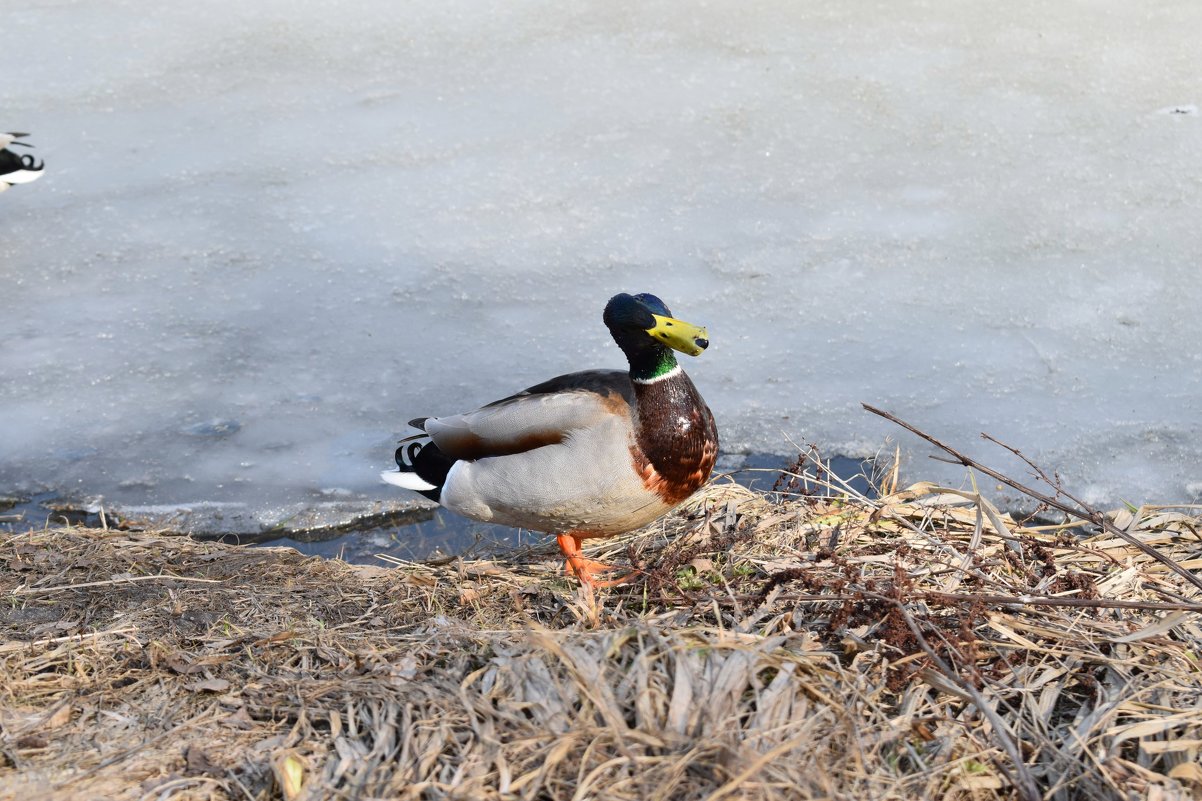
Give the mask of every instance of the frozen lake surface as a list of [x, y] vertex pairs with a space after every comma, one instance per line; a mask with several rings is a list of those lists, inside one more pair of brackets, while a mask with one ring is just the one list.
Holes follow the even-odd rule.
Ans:
[[333, 498], [369, 500], [397, 497], [377, 480], [409, 418], [472, 408], [564, 371], [622, 364], [599, 315], [615, 291], [658, 293], [682, 319], [710, 326], [711, 350], [685, 365], [717, 414], [725, 453], [791, 453], [793, 441], [860, 458], [899, 443], [907, 476], [963, 484], [964, 471], [926, 459], [931, 448], [859, 408], [866, 400], [1022, 478], [1023, 467], [977, 437], [984, 430], [1019, 448], [1093, 503], [1186, 502], [1202, 496], [1202, 181], [1202, 116], [1197, 54], [1202, 5], [1186, 0], [1147, 7], [1115, 0], [1053, 4], [705, 3], [551, 3], [223, 2], [193, 5], [28, 2], [5, 10], [0, 129], [31, 131], [46, 177], [0, 195], [0, 495], [55, 492], [120, 504], [245, 503], [253, 510]]

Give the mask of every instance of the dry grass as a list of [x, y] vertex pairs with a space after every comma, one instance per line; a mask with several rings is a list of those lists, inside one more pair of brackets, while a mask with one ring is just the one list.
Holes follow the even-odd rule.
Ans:
[[[563, 577], [551, 552], [501, 561], [366, 568], [302, 557], [292, 551], [200, 543], [170, 535], [66, 528], [9, 536], [0, 543], [0, 798], [378, 799], [806, 799], [1191, 798], [1202, 788], [1202, 684], [1199, 592], [1177, 573], [1113, 534], [1063, 527], [1022, 528], [977, 496], [920, 485], [876, 501], [779, 498], [721, 484], [705, 491], [687, 510], [643, 532], [604, 544], [604, 553], [643, 566], [643, 580], [601, 594], [596, 608]], [[1113, 522], [1189, 571], [1202, 567], [1202, 521], [1192, 509], [1145, 508]]]

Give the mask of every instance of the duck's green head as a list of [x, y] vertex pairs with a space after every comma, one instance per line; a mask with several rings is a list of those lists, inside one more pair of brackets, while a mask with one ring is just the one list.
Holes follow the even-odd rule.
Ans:
[[635, 295], [621, 293], [610, 299], [604, 311], [603, 319], [611, 334], [630, 361], [632, 377], [651, 378], [668, 373], [676, 364], [670, 349], [694, 356], [700, 355], [708, 346], [709, 342], [706, 328], [697, 326], [672, 317], [668, 308], [658, 297], [646, 293]]

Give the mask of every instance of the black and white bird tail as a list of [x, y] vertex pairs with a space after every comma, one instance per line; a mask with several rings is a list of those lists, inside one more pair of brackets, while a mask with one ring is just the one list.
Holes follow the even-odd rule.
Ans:
[[24, 133], [9, 132], [11, 133], [0, 133], [0, 192], [4, 191], [12, 185], [32, 182], [43, 175], [44, 162], [39, 162], [30, 155], [22, 155], [8, 149], [11, 146], [33, 147], [27, 143], [16, 141], [29, 135]]
[[[384, 471], [380, 477], [387, 483], [415, 491], [436, 502], [441, 502], [441, 491], [449, 473], [457, 460], [442, 452], [425, 432], [402, 439], [395, 453], [398, 472]], [[409, 422], [411, 426], [422, 429], [426, 418], [420, 418]]]

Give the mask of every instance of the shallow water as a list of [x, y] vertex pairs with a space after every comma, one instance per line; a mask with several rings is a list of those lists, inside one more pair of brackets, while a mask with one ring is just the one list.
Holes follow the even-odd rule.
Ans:
[[[253, 537], [244, 534], [206, 535], [201, 538], [263, 545], [292, 547], [305, 554], [363, 564], [382, 564], [385, 556], [395, 560], [420, 561], [451, 556], [499, 554], [551, 542], [551, 538], [543, 534], [469, 520], [440, 508], [401, 515], [404, 522], [380, 524], [380, 515], [371, 519], [377, 524], [351, 524], [334, 529], [304, 531], [295, 536], [272, 536], [267, 532], [256, 532]], [[815, 495], [840, 494], [847, 490], [869, 497], [876, 495], [870, 479], [873, 462], [840, 457], [824, 460], [822, 470], [817, 470], [810, 461], [797, 472], [797, 463], [769, 454], [725, 455], [720, 458], [717, 481], [732, 480], [755, 489], [771, 490], [779, 484], [782, 489], [793, 474], [803, 477], [795, 490]], [[24, 501], [0, 504], [0, 530], [17, 532], [65, 523], [91, 526], [118, 525], [123, 511], [110, 509], [105, 515], [48, 494]], [[828, 468], [838, 478], [833, 480], [824, 473]], [[782, 477], [782, 470], [791, 472]]]
[[[264, 544], [292, 546], [304, 554], [339, 558], [355, 563], [380, 564], [379, 555], [412, 561], [466, 554], [487, 555], [553, 542], [549, 535], [473, 521], [440, 508], [433, 511], [431, 519], [409, 525], [354, 532], [328, 539], [309, 541], [282, 538]], [[782, 472], [793, 467], [781, 457], [767, 454], [755, 454], [750, 456], [722, 457], [720, 473], [739, 483], [756, 489], [771, 490]], [[872, 462], [837, 456], [825, 464], [854, 491], [867, 497], [874, 497], [875, 493], [868, 478], [872, 471]], [[805, 489], [815, 494], [829, 494], [832, 490], [819, 484], [815, 475], [814, 480], [805, 483]], [[813, 476], [813, 467], [808, 467], [805, 474]]]

